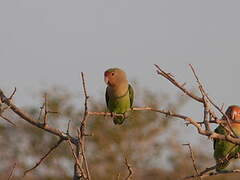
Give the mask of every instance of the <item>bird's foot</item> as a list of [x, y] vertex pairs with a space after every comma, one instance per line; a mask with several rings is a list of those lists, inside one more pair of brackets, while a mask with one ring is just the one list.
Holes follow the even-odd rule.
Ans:
[[236, 153], [234, 157], [235, 159], [239, 159], [240, 157], [240, 153]]
[[113, 119], [116, 115], [116, 113], [115, 112], [111, 112], [111, 116]]

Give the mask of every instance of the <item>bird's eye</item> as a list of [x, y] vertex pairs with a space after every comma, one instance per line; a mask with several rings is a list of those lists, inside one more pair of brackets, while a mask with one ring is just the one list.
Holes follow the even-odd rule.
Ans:
[[112, 71], [111, 75], [114, 76], [114, 73]]

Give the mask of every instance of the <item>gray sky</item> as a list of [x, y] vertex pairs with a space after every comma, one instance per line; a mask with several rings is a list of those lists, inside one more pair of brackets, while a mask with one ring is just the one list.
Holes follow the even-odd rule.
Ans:
[[[31, 102], [32, 95], [42, 89], [55, 85], [65, 86], [74, 92], [81, 91], [81, 87], [79, 75], [81, 71], [85, 72], [90, 95], [104, 98], [99, 95], [104, 92], [103, 71], [110, 67], [121, 67], [126, 71], [130, 79], [136, 79], [142, 86], [150, 88], [155, 91], [169, 92], [175, 95], [178, 91], [168, 82], [155, 74], [153, 64], [156, 63], [166, 70], [173, 73], [180, 82], [187, 82], [189, 88], [196, 84], [188, 65], [189, 63], [193, 64], [210, 95], [220, 104], [240, 104], [240, 98], [238, 94], [240, 90], [238, 71], [240, 64], [240, 25], [239, 21], [240, 13], [240, 1], [204, 0], [199, 1], [187, 0], [144, 0], [91, 0], [66, 1], [60, 0], [0, 0], [0, 59], [1, 65], [0, 78], [1, 88], [8, 92], [15, 86], [18, 90], [16, 100], [17, 105], [24, 105]], [[196, 116], [202, 114], [194, 109], [200, 106], [190, 102], [181, 112], [187, 114], [192, 112]]]

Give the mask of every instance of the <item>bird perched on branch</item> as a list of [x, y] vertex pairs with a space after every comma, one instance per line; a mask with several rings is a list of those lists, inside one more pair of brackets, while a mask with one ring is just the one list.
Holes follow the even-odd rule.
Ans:
[[[113, 120], [114, 124], [122, 124], [126, 118], [126, 112], [131, 108], [133, 104], [134, 94], [133, 88], [131, 86], [128, 82], [126, 74], [124, 71], [118, 68], [111, 68], [107, 70], [106, 70], [104, 74], [104, 78], [105, 82], [108, 86], [107, 86], [105, 95], [106, 103], [108, 110], [112, 113], [113, 117]], [[122, 116], [114, 116], [117, 114], [122, 114]]]
[[[216, 167], [216, 171], [220, 172], [221, 171], [225, 171], [225, 168], [229, 165], [230, 161], [230, 159], [235, 158], [239, 158], [238, 155], [239, 152], [240, 154], [240, 146], [229, 142], [224, 140], [214, 139], [214, 157], [216, 161], [217, 166]], [[231, 105], [233, 106], [229, 106], [225, 113], [229, 119], [231, 127], [234, 132], [233, 133], [238, 136], [240, 136], [240, 107], [235, 105]], [[220, 134], [227, 135], [229, 132], [225, 129], [227, 128], [230, 130], [226, 124], [225, 127], [223, 123], [223, 125], [220, 124], [215, 130], [215, 132]], [[222, 119], [226, 121], [226, 117], [222, 116], [224, 117]]]

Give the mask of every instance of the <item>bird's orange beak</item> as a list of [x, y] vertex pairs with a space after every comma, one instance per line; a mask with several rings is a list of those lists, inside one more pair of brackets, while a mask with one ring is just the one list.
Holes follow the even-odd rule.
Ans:
[[106, 72], [104, 74], [104, 80], [107, 85], [109, 82], [108, 74], [110, 73]]
[[109, 80], [107, 76], [106, 77], [105, 75], [104, 80], [107, 85], [109, 82]]

